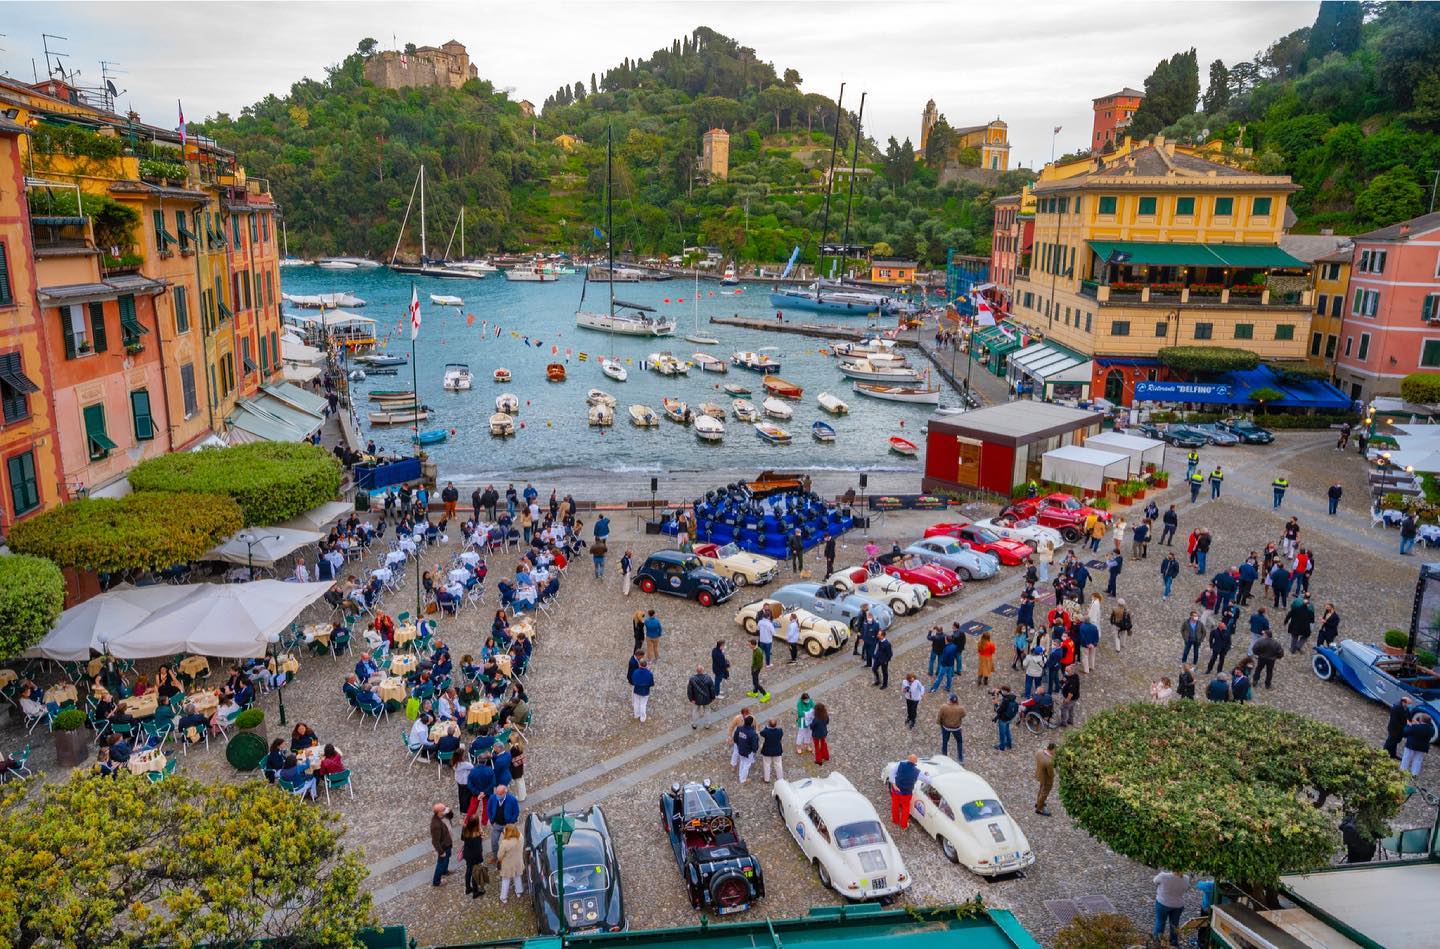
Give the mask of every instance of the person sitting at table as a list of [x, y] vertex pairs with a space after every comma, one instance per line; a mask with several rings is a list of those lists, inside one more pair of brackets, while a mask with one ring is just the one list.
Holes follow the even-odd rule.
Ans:
[[275, 783], [276, 775], [285, 767], [289, 756], [284, 749], [284, 739], [277, 737], [271, 741], [269, 750], [262, 762], [263, 772], [266, 779], [271, 784]]
[[136, 723], [136, 718], [130, 714], [124, 706], [116, 704], [108, 718], [112, 727], [117, 725], [122, 726], [129, 726], [133, 727]]
[[383, 582], [381, 578], [377, 576], [372, 576], [362, 592], [362, 602], [366, 608], [374, 608], [378, 603], [383, 592]]
[[452, 726], [446, 730], [435, 744], [434, 748], [437, 753], [449, 752], [454, 753], [459, 751], [462, 746], [459, 728]]
[[317, 776], [322, 777], [338, 773], [345, 770], [341, 755], [333, 744], [327, 744], [324, 749], [322, 758], [315, 772]]
[[521, 633], [516, 637], [509, 650], [512, 661], [512, 670], [517, 674], [523, 675], [527, 667], [531, 657], [533, 645], [527, 635]]
[[492, 675], [485, 680], [484, 693], [491, 701], [497, 703], [504, 694], [509, 684], [507, 678], [501, 674], [497, 668]]
[[116, 707], [110, 694], [106, 689], [92, 690], [92, 697], [94, 701], [93, 716], [94, 720], [108, 719]]
[[429, 730], [434, 721], [430, 715], [421, 713], [411, 727], [408, 738], [408, 746], [412, 752], [420, 751], [427, 752], [434, 747], [434, 743], [429, 740]]
[[219, 734], [222, 724], [227, 724], [243, 709], [236, 700], [234, 694], [227, 691], [221, 691], [216, 711], [210, 718], [212, 734]]
[[292, 753], [286, 757], [284, 766], [277, 774], [277, 778], [285, 780], [293, 786], [298, 789], [300, 796], [316, 800], [317, 796], [315, 777], [311, 776], [308, 765], [302, 764], [296, 755]]
[[534, 610], [538, 595], [536, 588], [533, 584], [524, 584], [517, 587], [514, 596], [513, 606], [517, 612]]
[[312, 729], [305, 722], [298, 722], [292, 731], [290, 746], [292, 752], [300, 752], [318, 744], [318, 740]]
[[522, 728], [528, 723], [529, 711], [528, 696], [522, 687], [517, 684], [515, 694], [509, 702], [501, 706], [497, 721], [502, 728], [511, 723]]
[[111, 735], [109, 741], [110, 759], [118, 765], [127, 764], [134, 748], [128, 738], [118, 735]]
[[360, 660], [355, 664], [355, 678], [361, 682], [367, 682], [379, 676], [379, 667], [373, 660], [371, 651], [362, 652]]
[[347, 701], [353, 704], [357, 702], [360, 692], [360, 682], [358, 676], [352, 673], [347, 676], [342, 687], [342, 693], [345, 697]]
[[379, 697], [374, 683], [360, 683], [356, 698], [357, 704], [363, 707], [373, 707], [382, 701]]
[[233, 694], [235, 703], [242, 708], [249, 708], [255, 703], [256, 693], [254, 686], [247, 681], [242, 684], [240, 688], [233, 690]]
[[155, 687], [161, 702], [168, 702], [172, 696], [179, 694], [182, 690], [181, 686], [175, 681], [175, 677], [168, 666], [162, 666], [158, 669]]
[[[177, 724], [177, 730], [182, 740], [188, 743], [195, 742], [202, 740], [205, 733], [211, 730], [211, 717], [191, 709], [181, 716]], [[187, 705], [187, 709], [191, 707]]]
[[409, 676], [413, 682], [413, 686], [416, 691], [420, 691], [428, 688], [433, 689], [434, 685], [432, 674], [427, 660], [422, 660], [416, 670], [410, 673]]
[[47, 712], [46, 706], [36, 699], [36, 691], [27, 685], [21, 691], [19, 698], [20, 707], [27, 720], [32, 719], [43, 718]]
[[440, 696], [438, 704], [440, 718], [457, 721], [464, 720], [466, 713], [466, 706], [461, 701], [455, 687], [451, 686]]
[[102, 747], [98, 749], [94, 772], [99, 777], [114, 777], [118, 769], [118, 765], [112, 760], [110, 747]]
[[434, 577], [431, 571], [427, 570], [422, 572], [421, 582], [424, 592], [428, 595], [433, 595], [436, 587]]
[[449, 615], [456, 615], [459, 610], [463, 591], [463, 587], [457, 586], [438, 589], [433, 593], [435, 605]]
[[153, 687], [145, 675], [141, 674], [137, 678], [131, 694], [135, 696], [142, 696], [154, 690]]
[[437, 654], [433, 660], [434, 664], [432, 669], [434, 677], [438, 680], [446, 679], [450, 677], [453, 671], [453, 663], [448, 649]]
[[242, 684], [248, 681], [248, 677], [240, 665], [233, 665], [228, 668], [224, 687], [232, 691], [238, 690]]

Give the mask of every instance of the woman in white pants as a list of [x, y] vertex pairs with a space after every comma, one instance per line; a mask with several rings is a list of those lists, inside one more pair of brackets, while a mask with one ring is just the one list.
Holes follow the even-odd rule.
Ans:
[[509, 824], [504, 829], [496, 858], [501, 879], [500, 903], [507, 902], [509, 890], [512, 884], [517, 896], [523, 895], [523, 875], [524, 867], [522, 842], [519, 827], [515, 824]]

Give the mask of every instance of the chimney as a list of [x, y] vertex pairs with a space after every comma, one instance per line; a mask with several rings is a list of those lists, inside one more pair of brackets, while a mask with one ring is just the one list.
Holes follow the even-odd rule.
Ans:
[[1410, 227], [1409, 222], [1404, 222], [1399, 225], [1399, 235], [1404, 236], [1408, 235], [1410, 231]]

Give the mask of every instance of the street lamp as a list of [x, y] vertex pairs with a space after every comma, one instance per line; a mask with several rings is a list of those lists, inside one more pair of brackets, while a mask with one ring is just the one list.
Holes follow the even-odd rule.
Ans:
[[279, 721], [282, 726], [287, 724], [286, 710], [283, 699], [283, 687], [285, 678], [279, 667], [282, 655], [279, 644], [281, 634], [277, 631], [269, 634], [267, 638], [268, 643], [273, 647], [273, 655], [275, 659], [277, 676], [276, 681]]
[[234, 539], [247, 545], [247, 575], [253, 581], [253, 548], [267, 540], [280, 541], [284, 539], [279, 535], [258, 535], [241, 533], [236, 535]]
[[574, 822], [567, 817], [563, 804], [561, 811], [551, 819], [550, 827], [556, 846], [556, 857], [557, 873], [556, 877], [557, 903], [559, 911], [559, 935], [563, 941], [569, 930], [569, 911], [565, 902], [564, 847], [568, 842], [574, 829]]

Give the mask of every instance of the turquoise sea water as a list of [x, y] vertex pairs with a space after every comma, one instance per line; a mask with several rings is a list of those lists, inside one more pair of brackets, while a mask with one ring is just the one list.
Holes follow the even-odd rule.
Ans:
[[[682, 322], [675, 336], [660, 339], [614, 336], [574, 326], [584, 278], [577, 274], [546, 284], [508, 282], [498, 273], [481, 280], [417, 279], [423, 321], [416, 347], [420, 399], [436, 411], [420, 427], [454, 429], [447, 442], [427, 447], [446, 477], [466, 481], [505, 473], [565, 469], [624, 471], [719, 468], [794, 467], [904, 471], [917, 469], [919, 463], [888, 452], [888, 437], [898, 434], [918, 443], [930, 407], [877, 401], [854, 393], [829, 356], [819, 354], [824, 339], [708, 325], [709, 316], [736, 315], [774, 318], [766, 287], [748, 284], [735, 294], [713, 282], [699, 284], [701, 333], [720, 339], [720, 345], [697, 345], [682, 338], [694, 328], [693, 282], [681, 279], [616, 285], [617, 298], [650, 305]], [[752, 428], [729, 415], [731, 397], [718, 387], [733, 381], [751, 387], [757, 408], [764, 397], [759, 375], [732, 366], [727, 374], [711, 374], [692, 367], [689, 377], [663, 377], [639, 367], [646, 354], [667, 349], [683, 360], [698, 349], [728, 361], [731, 351], [762, 349], [783, 361], [782, 378], [804, 387], [804, 399], [791, 402], [795, 418], [780, 424], [794, 436], [789, 447], [763, 444]], [[389, 338], [387, 351], [408, 356], [410, 344], [405, 318], [412, 278], [383, 269], [337, 272], [299, 266], [282, 270], [283, 290], [296, 294], [348, 291], [368, 302], [355, 312], [378, 321], [378, 336]], [[630, 425], [627, 406], [642, 402], [660, 413], [662, 397], [721, 404], [727, 411], [725, 439], [719, 444], [699, 443], [691, 430], [662, 418], [660, 428], [640, 429]], [[407, 364], [394, 376], [373, 376], [354, 386], [362, 431], [384, 449], [405, 451], [412, 433], [406, 426], [370, 427], [363, 413], [374, 406], [363, 396], [371, 389], [410, 389], [412, 372]], [[515, 438], [491, 438], [487, 422], [499, 392], [513, 392], [521, 402]], [[617, 398], [616, 424], [608, 430], [587, 426], [585, 395], [593, 387]], [[475, 385], [469, 392], [445, 392], [441, 386], [446, 362], [468, 363]], [[620, 384], [603, 376], [597, 358], [610, 353], [627, 362], [629, 381]], [[833, 418], [819, 408], [816, 398], [823, 390], [848, 402], [851, 414]], [[837, 441], [826, 446], [811, 439], [811, 423], [822, 418], [837, 428]], [[609, 293], [606, 284], [590, 284], [585, 308], [604, 310]], [[548, 383], [544, 367], [553, 360], [567, 364], [567, 382]], [[463, 297], [462, 309], [431, 304], [431, 293]], [[509, 368], [514, 381], [503, 385], [491, 381], [496, 367]], [[796, 313], [786, 317], [809, 323], [837, 318]], [[941, 403], [958, 403], [955, 393], [946, 390]], [[912, 350], [911, 364], [924, 358]]]

